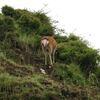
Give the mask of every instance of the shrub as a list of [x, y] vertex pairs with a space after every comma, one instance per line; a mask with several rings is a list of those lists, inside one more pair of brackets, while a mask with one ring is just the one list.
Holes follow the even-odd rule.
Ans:
[[48, 24], [42, 24], [42, 27], [40, 28], [38, 33], [36, 33], [42, 36], [50, 36], [54, 35], [54, 27], [53, 29], [52, 25]]
[[99, 62], [100, 61], [98, 51], [87, 46], [86, 42], [85, 42], [78, 38], [76, 37], [70, 36], [68, 37], [66, 42], [64, 41], [61, 43], [59, 43], [56, 57], [58, 61], [68, 64], [72, 63], [76, 63], [76, 64], [80, 65], [81, 70], [85, 73], [86, 76], [90, 75], [89, 74], [89, 73], [94, 72], [95, 69], [98, 64], [97, 61]]
[[67, 83], [74, 84], [72, 83], [77, 84], [79, 84], [84, 85], [85, 83], [85, 79], [80, 70], [79, 66], [75, 64], [71, 64], [67, 65], [63, 64], [56, 64], [52, 73], [52, 74], [55, 78], [59, 80], [64, 81]]
[[79, 63], [81, 68], [84, 73], [85, 71], [85, 73], [87, 76], [91, 73], [95, 71], [97, 64], [98, 58], [98, 54], [97, 50], [94, 50], [90, 48], [86, 48], [84, 51], [83, 55], [82, 53], [81, 55], [78, 63]]
[[5, 37], [7, 32], [14, 32], [15, 28], [14, 21], [11, 17], [4, 17], [4, 19], [0, 19], [0, 40], [1, 40]]
[[33, 13], [35, 17], [36, 17], [40, 20], [42, 24], [40, 28], [39, 29], [37, 34], [41, 35], [42, 36], [47, 35], [51, 36], [49, 35], [54, 35], [54, 26], [53, 28], [50, 18], [46, 15], [47, 14], [42, 11], [38, 11], [38, 12]]
[[25, 32], [31, 33], [33, 31], [37, 31], [39, 28], [41, 24], [41, 23], [38, 18], [31, 16], [24, 14], [26, 15], [22, 15], [19, 19], [18, 21], [19, 25], [19, 27], [20, 25], [23, 31], [24, 29], [24, 33]]
[[71, 39], [73, 41], [80, 40], [80, 37], [76, 36], [72, 33], [71, 33], [68, 38], [69, 42]]
[[37, 11], [39, 12], [35, 12], [34, 15], [35, 17], [39, 18], [42, 23], [45, 24], [50, 23], [50, 18], [46, 15], [47, 14], [42, 11]]
[[97, 77], [94, 73], [92, 73], [89, 75], [88, 82], [89, 84], [93, 86], [99, 86], [99, 81]]
[[[100, 66], [99, 66], [97, 67], [96, 68], [94, 74], [95, 74], [98, 82], [99, 83], [100, 83], [100, 70]], [[99, 86], [100, 88], [100, 84], [99, 84]]]
[[15, 15], [15, 11], [12, 7], [5, 5], [7, 6], [2, 7], [2, 13], [6, 16], [14, 17], [13, 16]]
[[57, 35], [56, 33], [55, 38], [57, 42], [57, 43], [61, 43], [68, 42], [68, 40], [67, 36], [60, 36], [58, 33]]

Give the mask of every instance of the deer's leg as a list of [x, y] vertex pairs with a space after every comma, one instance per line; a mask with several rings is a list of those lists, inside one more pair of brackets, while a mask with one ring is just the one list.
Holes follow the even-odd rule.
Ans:
[[55, 52], [53, 52], [53, 65], [55, 62]]
[[45, 65], [47, 65], [47, 54], [43, 46], [42, 45], [42, 50], [44, 54], [45, 58], [45, 62], [44, 60]]
[[47, 65], [47, 54], [45, 53], [44, 52], [45, 56], [45, 65]]
[[51, 54], [52, 53], [49, 53], [50, 65], [53, 65]]
[[53, 65], [55, 62], [55, 55], [56, 49], [54, 49], [53, 52]]

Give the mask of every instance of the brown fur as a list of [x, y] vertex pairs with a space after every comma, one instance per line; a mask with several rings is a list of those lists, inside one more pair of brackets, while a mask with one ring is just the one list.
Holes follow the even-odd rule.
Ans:
[[[43, 38], [42, 36], [41, 43], [43, 52], [45, 56], [45, 64], [47, 64], [47, 57], [46, 59], [48, 53], [50, 60], [50, 62], [51, 66], [54, 62], [55, 50], [56, 52], [57, 47], [57, 43], [55, 39], [51, 36], [44, 36]], [[44, 45], [43, 47], [42, 40], [46, 39], [48, 42], [48, 43], [45, 48]]]

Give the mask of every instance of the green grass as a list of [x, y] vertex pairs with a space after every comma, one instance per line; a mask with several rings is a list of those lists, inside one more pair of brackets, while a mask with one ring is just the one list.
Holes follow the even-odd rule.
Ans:
[[20, 39], [18, 40], [27, 44], [32, 43], [34, 43], [35, 38], [33, 37], [35, 36], [24, 34], [20, 34], [18, 39]]
[[[75, 99], [74, 98], [74, 95], [76, 95], [77, 99], [83, 100], [82, 98], [99, 98], [99, 94], [97, 92], [96, 95], [92, 94], [95, 89], [96, 92], [96, 88], [95, 87], [91, 87], [86, 85], [84, 86], [81, 84], [76, 85], [76, 82], [75, 84], [71, 84], [73, 83], [72, 81], [66, 82], [69, 80], [64, 80], [67, 79], [69, 77], [68, 72], [68, 68], [66, 74], [64, 71], [66, 67], [67, 66], [62, 64], [58, 65], [61, 67], [62, 65], [62, 72], [60, 72], [61, 68], [59, 71], [57, 67], [58, 63], [55, 67], [57, 72], [55, 72], [58, 75], [62, 76], [64, 79], [62, 80], [57, 79], [57, 77], [53, 76], [54, 74], [54, 72], [50, 75], [45, 75], [38, 72], [33, 72], [33, 74], [32, 75], [24, 76], [25, 77], [15, 76], [10, 74], [6, 72], [4, 73], [0, 73], [0, 99], [4, 98], [3, 99], [5, 100], [9, 98], [11, 100], [15, 99], [13, 98], [24, 100], [22, 99], [35, 100], [33, 99], [40, 100], [49, 100], [53, 99], [53, 100], [57, 99], [58, 100], [62, 100], [66, 98], [67, 99], [71, 98], [71, 100]], [[75, 69], [77, 74], [77, 71], [79, 75], [80, 71], [79, 70], [79, 73], [77, 68], [76, 68], [72, 70], [74, 71]], [[80, 78], [77, 78], [78, 76], [76, 77], [72, 75], [72, 76], [78, 80]], [[74, 65], [73, 64], [69, 66], [72, 68], [73, 68]], [[70, 71], [71, 73], [71, 70], [68, 65], [67, 67], [68, 67]], [[97, 100], [99, 99], [94, 99]], [[91, 100], [93, 99], [89, 99]], [[65, 74], [67, 75], [64, 75]]]
[[83, 87], [86, 83], [85, 77], [84, 76], [80, 70], [79, 66], [75, 64], [71, 64], [67, 65], [66, 64], [56, 63], [54, 67], [54, 69], [52, 73], [53, 77], [54, 77], [59, 80], [64, 81], [66, 83], [72, 84], [83, 85]]

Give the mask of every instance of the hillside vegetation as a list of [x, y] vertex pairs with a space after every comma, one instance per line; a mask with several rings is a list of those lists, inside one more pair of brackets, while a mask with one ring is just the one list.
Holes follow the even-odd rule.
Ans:
[[[68, 36], [62, 36], [59, 34], [55, 34], [55, 31], [57, 28], [54, 24], [51, 18], [46, 15], [48, 14], [43, 11], [37, 11], [31, 12], [26, 9], [15, 9], [6, 5], [6, 6], [2, 7], [2, 11], [0, 14], [0, 100], [99, 100], [100, 98], [100, 58], [99, 51], [93, 48], [89, 47], [88, 42], [77, 36], [76, 36], [72, 33]], [[42, 52], [40, 44], [40, 40], [42, 36], [53, 36], [56, 40], [58, 44], [58, 46], [56, 54], [56, 62], [51, 69], [49, 67], [44, 65], [44, 56]], [[47, 74], [42, 74], [40, 70], [41, 68], [45, 70]], [[57, 32], [61, 34], [62, 31]]]

